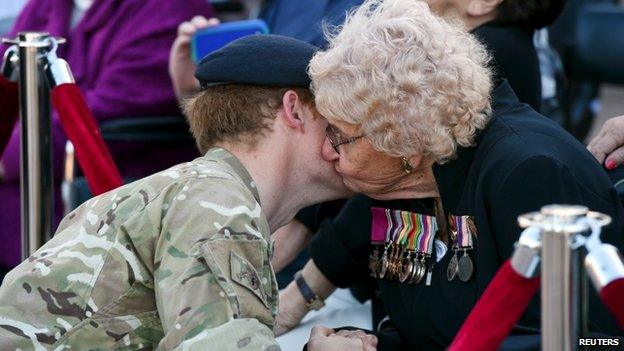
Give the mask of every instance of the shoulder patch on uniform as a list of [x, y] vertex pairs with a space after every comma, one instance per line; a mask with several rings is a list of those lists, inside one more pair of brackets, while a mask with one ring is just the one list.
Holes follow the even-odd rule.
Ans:
[[267, 300], [262, 289], [262, 283], [259, 275], [254, 267], [245, 259], [236, 253], [232, 251], [230, 255], [231, 279], [241, 285], [248, 289], [261, 300], [264, 305], [268, 308]]

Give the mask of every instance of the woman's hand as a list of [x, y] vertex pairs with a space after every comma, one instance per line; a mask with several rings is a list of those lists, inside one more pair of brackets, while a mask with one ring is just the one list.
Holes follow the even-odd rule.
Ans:
[[278, 336], [282, 335], [296, 327], [306, 315], [308, 311], [305, 301], [294, 281], [293, 283], [292, 281], [286, 288], [279, 293], [279, 305], [278, 314], [276, 318], [275, 335]]
[[589, 144], [587, 148], [601, 164], [604, 164], [607, 169], [611, 170], [624, 163], [624, 115], [607, 120], [597, 135]]
[[340, 331], [336, 333], [331, 329], [320, 326], [316, 326], [312, 329], [308, 345], [308, 351], [377, 351], [377, 338], [373, 335], [369, 335], [360, 330], [356, 331]]
[[[292, 281], [284, 290], [280, 292], [279, 303], [279, 310], [276, 320], [275, 335], [278, 336], [287, 332], [297, 326], [309, 311], [306, 302], [295, 281]], [[325, 300], [334, 292], [336, 288], [315, 265], [313, 260], [309, 260], [301, 272], [302, 277], [313, 292], [318, 295], [321, 299]]]
[[376, 336], [371, 334], [368, 334], [361, 330], [341, 330], [336, 333], [336, 335], [345, 337], [350, 338], [355, 338], [360, 339], [363, 343], [366, 350], [376, 350], [377, 344], [378, 344], [378, 340]]
[[194, 34], [200, 29], [219, 25], [220, 21], [216, 18], [207, 19], [202, 16], [196, 16], [190, 21], [181, 23], [178, 27], [178, 34], [171, 48], [169, 66], [169, 74], [172, 81], [176, 97], [180, 100], [189, 96], [198, 91], [199, 87], [199, 82], [195, 79], [194, 74], [196, 66], [192, 59], [191, 52], [191, 41]]

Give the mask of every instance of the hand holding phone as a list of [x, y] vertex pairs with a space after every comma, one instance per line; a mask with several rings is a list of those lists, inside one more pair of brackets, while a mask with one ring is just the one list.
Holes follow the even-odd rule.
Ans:
[[171, 48], [169, 63], [169, 72], [173, 85], [176, 97], [180, 100], [194, 94], [199, 88], [199, 82], [194, 78], [194, 73], [196, 66], [192, 59], [191, 48], [191, 42], [196, 32], [203, 29], [220, 25], [220, 21], [216, 18], [212, 18], [208, 19], [202, 16], [195, 16], [192, 20], [181, 23], [178, 27], [178, 34]]
[[221, 48], [230, 42], [249, 35], [260, 34], [266, 34], [269, 32], [268, 27], [264, 21], [259, 19], [249, 20], [230, 22], [210, 27], [197, 31], [194, 35], [191, 42], [191, 49], [193, 61], [197, 63], [206, 55]]

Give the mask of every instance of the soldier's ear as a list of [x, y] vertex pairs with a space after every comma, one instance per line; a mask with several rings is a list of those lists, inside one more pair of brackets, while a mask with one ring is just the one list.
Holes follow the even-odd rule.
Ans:
[[487, 16], [491, 15], [495, 13], [497, 8], [503, 0], [471, 0], [468, 4], [467, 8], [467, 12], [469, 15], [474, 17]]
[[282, 98], [282, 102], [281, 117], [288, 126], [292, 128], [299, 129], [303, 130], [304, 120], [304, 115], [302, 110], [304, 106], [300, 98], [297, 93], [293, 90], [289, 90], [284, 93]]

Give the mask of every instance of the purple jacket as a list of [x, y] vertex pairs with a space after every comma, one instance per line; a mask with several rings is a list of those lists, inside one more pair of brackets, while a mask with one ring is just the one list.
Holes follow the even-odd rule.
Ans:
[[[67, 44], [59, 46], [58, 55], [69, 62], [76, 80], [96, 118], [100, 122], [117, 118], [137, 116], [157, 116], [178, 115], [179, 111], [168, 74], [168, 62], [170, 48], [176, 36], [178, 24], [197, 15], [212, 16], [213, 12], [207, 0], [96, 0], [74, 29], [70, 29], [70, 21], [73, 7], [73, 0], [30, 0], [18, 18], [9, 36], [14, 38], [19, 31], [46, 31], [55, 36], [61, 36], [67, 38]], [[4, 181], [0, 181], [0, 241], [0, 266], [11, 266], [19, 262], [19, 128], [16, 128], [1, 161], [6, 173]], [[113, 156], [123, 175], [139, 177], [195, 156], [193, 150], [132, 143], [110, 145]], [[53, 152], [55, 180], [60, 182], [65, 140], [57, 115], [53, 114]], [[56, 219], [60, 219], [61, 207], [56, 201]], [[2, 55], [8, 46], [2, 45], [0, 51]], [[61, 195], [57, 192], [55, 196], [57, 200]]]
[[[169, 52], [179, 24], [197, 15], [212, 16], [212, 10], [207, 0], [96, 0], [73, 30], [69, 29], [73, 0], [30, 0], [18, 18], [9, 36], [14, 37], [17, 32], [28, 30], [48, 31], [53, 35], [67, 38], [67, 43], [59, 47], [58, 55], [68, 61], [78, 84], [82, 90], [90, 107], [98, 121], [131, 116], [162, 116], [179, 114], [168, 71]], [[2, 160], [9, 180], [17, 179], [19, 171], [17, 132], [15, 134]], [[65, 139], [60, 130], [59, 121], [54, 117], [55, 164], [61, 162]], [[0, 55], [8, 48], [4, 44], [0, 49]]]

